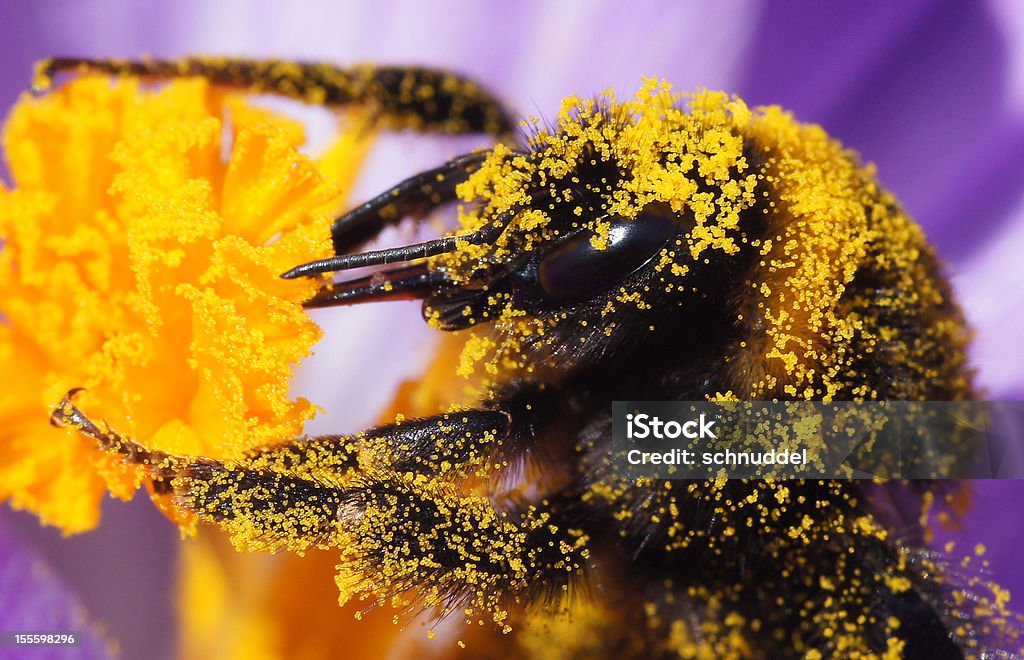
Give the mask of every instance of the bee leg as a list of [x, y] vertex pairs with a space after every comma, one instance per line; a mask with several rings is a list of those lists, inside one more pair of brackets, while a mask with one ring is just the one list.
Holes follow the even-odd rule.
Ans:
[[[151, 450], [115, 432], [102, 423], [94, 423], [65, 397], [50, 419], [55, 425], [72, 427], [95, 440], [104, 451], [121, 455], [127, 463], [139, 466], [150, 480], [156, 493], [174, 496], [176, 505], [204, 520], [217, 523], [229, 531], [236, 546], [246, 550], [273, 550], [284, 548], [300, 552], [311, 546], [325, 547], [334, 544], [337, 530], [337, 513], [343, 494], [334, 481], [317, 477], [332, 474], [343, 477], [346, 466], [356, 465], [352, 452], [344, 450], [344, 438], [329, 436], [308, 439], [304, 444], [294, 443], [278, 452], [268, 452], [236, 461], [224, 461], [202, 457], [182, 456]], [[320, 474], [309, 467], [314, 461], [321, 468]]]
[[[329, 435], [299, 438], [259, 448], [248, 453], [240, 460], [231, 463], [230, 467], [244, 470], [286, 473], [314, 480], [340, 476], [357, 469], [382, 469], [414, 473], [449, 474], [485, 464], [500, 451], [511, 426], [511, 416], [505, 411], [473, 409], [440, 414], [432, 417], [402, 421], [369, 429], [352, 436]], [[72, 427], [97, 441], [102, 450], [123, 456], [125, 462], [147, 468], [150, 477], [156, 480], [168, 480], [178, 477], [182, 469], [200, 464], [222, 464], [212, 459], [179, 456], [148, 449], [101, 424], [95, 423], [72, 403], [75, 389], [61, 401], [50, 418], [55, 426]]]
[[440, 206], [456, 199], [456, 187], [468, 179], [469, 175], [479, 167], [486, 158], [488, 152], [478, 151], [456, 157], [440, 166], [417, 174], [401, 182], [335, 220], [331, 230], [335, 254], [340, 255], [351, 251], [378, 235], [385, 226], [396, 223], [407, 217], [421, 218]]
[[325, 474], [339, 475], [356, 470], [386, 470], [410, 473], [455, 476], [486, 465], [501, 449], [510, 424], [509, 417], [505, 412], [486, 410], [469, 410], [447, 413], [420, 419], [406, 420], [365, 430], [353, 436], [332, 436], [304, 437], [261, 448], [247, 454], [243, 462], [247, 466], [261, 465], [278, 471], [308, 475], [312, 478], [324, 478]]
[[407, 600], [408, 607], [437, 607], [443, 614], [460, 609], [473, 618], [501, 624], [511, 605], [554, 600], [583, 575], [587, 565], [589, 536], [578, 524], [584, 518], [580, 494], [571, 487], [533, 505], [496, 506], [489, 497], [471, 490], [461, 476], [493, 476], [493, 470], [501, 471], [510, 458], [528, 451], [534, 442], [532, 426], [520, 422], [515, 400], [500, 400], [494, 410], [468, 410], [382, 427], [369, 432], [373, 441], [360, 440], [360, 467], [346, 482], [339, 512], [342, 558], [338, 583], [344, 598]]
[[498, 511], [487, 497], [466, 494], [449, 482], [392, 472], [362, 474], [346, 489], [339, 515], [342, 531], [342, 559], [337, 580], [343, 599], [403, 602], [411, 609], [420, 606], [437, 608], [442, 616], [459, 609], [473, 620], [484, 620], [503, 625], [511, 606], [554, 601], [582, 577], [587, 567], [589, 538], [583, 529], [574, 526], [573, 521], [580, 519], [569, 496], [554, 498], [516, 511]]
[[[202, 77], [217, 85], [293, 98], [310, 104], [332, 106], [363, 106], [378, 125], [391, 129], [453, 134], [489, 134], [510, 145], [516, 141], [513, 114], [492, 94], [467, 78], [448, 72], [426, 68], [365, 65], [338, 67], [331, 64], [224, 58], [202, 58], [125, 60], [74, 58], [50, 58], [37, 63], [33, 91], [40, 93], [50, 89], [54, 75], [68, 71], [162, 79], [181, 77]], [[486, 159], [487, 152], [481, 151], [459, 156], [438, 167], [419, 173], [337, 219], [331, 230], [336, 255], [345, 254], [376, 236], [382, 228], [408, 217], [422, 217], [439, 206], [456, 198], [455, 189]]]
[[468, 467], [485, 466], [494, 455], [500, 452], [510, 426], [510, 417], [502, 411], [468, 410], [442, 414], [437, 416], [379, 427], [360, 435], [361, 460], [364, 465], [374, 465], [398, 472], [438, 475], [465, 471]]
[[[486, 496], [471, 494], [454, 478], [458, 466], [479, 465], [501, 449], [511, 430], [511, 417], [503, 411], [470, 410], [385, 426], [349, 437], [331, 436], [296, 440], [258, 450], [237, 461], [178, 456], [149, 450], [90, 420], [66, 398], [52, 415], [56, 424], [72, 426], [96, 440], [102, 448], [144, 468], [162, 492], [173, 492], [180, 506], [224, 527], [241, 550], [304, 550], [310, 546], [342, 548], [340, 586], [346, 597], [399, 597], [415, 587], [421, 592], [416, 602], [450, 611], [457, 607], [501, 624], [508, 605], [555, 596], [584, 571], [588, 554], [586, 533], [572, 523], [582, 517], [572, 510], [579, 498], [564, 496], [510, 511], [498, 511]], [[531, 592], [535, 585], [544, 585], [544, 594]]]
[[[441, 166], [410, 178], [335, 220], [332, 226], [332, 240], [335, 256], [299, 265], [282, 274], [281, 278], [290, 279], [349, 269], [411, 261], [454, 251], [460, 242], [479, 244], [489, 242], [502, 233], [505, 223], [515, 214], [510, 212], [499, 217], [493, 224], [471, 233], [444, 237], [420, 243], [393, 248], [356, 253], [350, 251], [376, 236], [387, 225], [396, 223], [407, 217], [422, 217], [439, 206], [456, 199], [456, 189], [487, 157], [487, 152], [474, 152], [456, 158]], [[350, 288], [360, 283], [355, 281], [339, 283], [344, 287]]]
[[88, 418], [71, 401], [72, 391], [55, 409], [51, 420], [57, 425], [73, 427], [97, 441], [101, 449], [123, 456], [125, 462], [142, 467], [158, 493], [174, 494], [177, 505], [227, 529], [237, 544], [245, 548], [271, 550], [282, 547], [300, 551], [311, 545], [326, 546], [335, 544], [338, 530], [338, 512], [347, 493], [347, 481], [361, 473], [398, 470], [450, 476], [464, 465], [480, 465], [499, 442], [510, 421], [503, 412], [474, 410], [388, 425], [349, 436], [323, 436], [297, 439], [255, 450], [236, 462], [175, 455], [149, 449]]
[[453, 134], [483, 133], [506, 139], [514, 133], [515, 125], [511, 114], [494, 95], [470, 79], [447, 71], [418, 67], [377, 66], [368, 64], [340, 67], [331, 64], [215, 57], [192, 57], [172, 60], [149, 59], [133, 60], [71, 58], [52, 58], [37, 63], [33, 91], [43, 92], [51, 88], [53, 76], [64, 71], [135, 76], [160, 79], [187, 77], [202, 77], [214, 84], [252, 92], [273, 94], [296, 99], [314, 105], [337, 106], [362, 105], [387, 128]]

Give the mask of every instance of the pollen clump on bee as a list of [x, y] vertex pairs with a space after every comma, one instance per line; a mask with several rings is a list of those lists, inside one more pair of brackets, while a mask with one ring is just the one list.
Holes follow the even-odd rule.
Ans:
[[310, 402], [287, 396], [293, 365], [309, 354], [321, 333], [299, 304], [315, 290], [315, 282], [279, 280], [278, 274], [301, 260], [331, 254], [328, 227], [343, 198], [342, 189], [363, 154], [365, 140], [348, 135], [318, 163], [300, 152], [303, 128], [297, 122], [246, 104], [198, 79], [177, 81], [152, 90], [131, 79], [81, 78], [42, 98], [24, 97], [13, 110], [4, 132], [4, 150], [14, 186], [0, 188], [0, 372], [18, 375], [21, 384], [0, 394], [0, 419], [6, 431], [0, 442], [0, 497], [71, 534], [97, 525], [99, 500], [107, 491], [128, 498], [140, 482], [140, 473], [47, 423], [51, 410], [68, 389], [85, 387], [79, 400], [133, 437], [144, 438], [149, 449], [222, 458], [235, 458], [252, 447], [297, 434], [316, 410]]

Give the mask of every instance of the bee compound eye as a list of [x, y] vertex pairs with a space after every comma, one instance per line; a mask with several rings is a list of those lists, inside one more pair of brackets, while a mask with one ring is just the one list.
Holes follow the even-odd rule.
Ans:
[[541, 259], [538, 271], [539, 281], [545, 293], [552, 298], [564, 301], [582, 300], [608, 289], [639, 269], [652, 259], [678, 230], [674, 215], [659, 208], [652, 209], [648, 207], [633, 219], [613, 218], [608, 233], [607, 244], [601, 249], [594, 246], [591, 240], [594, 235], [591, 231], [581, 231], [553, 249]]

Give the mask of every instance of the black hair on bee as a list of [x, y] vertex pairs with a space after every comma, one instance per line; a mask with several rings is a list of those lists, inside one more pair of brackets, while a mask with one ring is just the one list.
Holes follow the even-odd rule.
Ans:
[[[494, 96], [462, 77], [430, 70], [208, 59], [132, 62], [61, 59], [42, 63], [43, 78], [66, 68], [147, 77], [200, 76], [218, 84], [295, 97], [314, 104], [364, 104], [389, 128], [495, 135], [496, 147], [460, 156], [398, 184], [333, 223], [334, 257], [292, 268], [284, 278], [307, 277], [374, 265], [373, 275], [324, 284], [310, 308], [402, 298], [421, 299], [427, 324], [466, 337], [460, 371], [478, 373], [481, 395], [473, 407], [342, 436], [289, 439], [232, 462], [154, 452], [89, 419], [66, 399], [53, 415], [146, 470], [157, 491], [173, 493], [179, 506], [225, 528], [244, 549], [327, 547], [341, 551], [338, 585], [346, 598], [489, 621], [506, 634], [503, 654], [531, 656], [540, 647], [567, 657], [978, 657], [1017, 640], [1002, 598], [985, 594], [977, 578], [959, 586], [942, 557], [924, 548], [917, 521], [891, 516], [878, 493], [927, 503], [942, 495], [935, 485], [803, 480], [628, 480], [616, 474], [610, 463], [612, 400], [970, 400], [975, 393], [965, 355], [968, 333], [949, 286], [921, 231], [867, 167], [818, 127], [799, 123], [778, 107], [750, 109], [739, 99], [711, 91], [682, 96], [650, 79], [632, 100], [567, 98], [555, 124], [517, 141], [513, 116]], [[467, 203], [458, 230], [442, 238], [396, 248], [359, 252], [384, 226], [460, 201]], [[536, 476], [531, 495], [510, 496], [503, 476], [526, 460]], [[581, 634], [562, 637], [543, 620], [568, 614]]]

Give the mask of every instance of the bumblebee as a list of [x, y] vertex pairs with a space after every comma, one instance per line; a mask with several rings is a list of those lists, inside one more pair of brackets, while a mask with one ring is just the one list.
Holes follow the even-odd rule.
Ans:
[[[472, 654], [533, 655], [539, 647], [562, 657], [956, 657], [983, 654], [1012, 635], [1006, 612], [974, 583], [957, 587], [945, 559], [925, 549], [917, 516], [897, 516], [885, 502], [894, 497], [923, 506], [942, 495], [937, 486], [813, 480], [626, 480], [610, 464], [613, 400], [970, 400], [975, 392], [964, 353], [969, 334], [935, 256], [919, 229], [866, 165], [816, 126], [800, 124], [779, 107], [749, 109], [740, 99], [711, 91], [679, 96], [663, 83], [648, 79], [634, 98], [567, 98], [554, 124], [518, 133], [514, 115], [484, 87], [456, 75], [426, 69], [194, 58], [174, 61], [50, 60], [42, 64], [42, 80], [67, 69], [156, 78], [200, 76], [216, 84], [328, 105], [361, 104], [389, 129], [494, 136], [494, 148], [464, 154], [401, 182], [337, 219], [332, 228], [335, 257], [296, 266], [282, 277], [324, 277], [310, 308], [396, 299], [421, 299], [427, 325], [466, 337], [458, 371], [478, 377], [476, 405], [355, 433], [284, 440], [233, 462], [152, 451], [83, 414], [67, 397], [54, 412], [54, 423], [70, 425], [146, 471], [156, 492], [171, 495], [180, 508], [223, 527], [243, 550], [334, 548], [341, 554], [337, 583], [343, 598], [486, 623], [510, 636]], [[361, 251], [384, 227], [461, 201], [459, 228], [442, 238], [395, 248]], [[542, 621], [566, 615], [581, 634], [563, 636]], [[323, 274], [373, 267], [369, 275], [334, 281]]]

